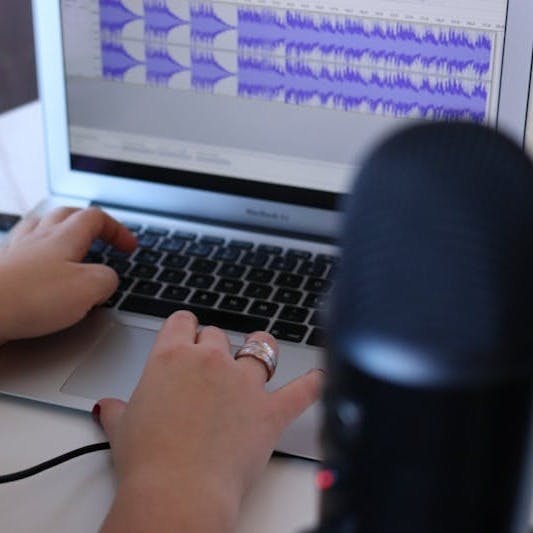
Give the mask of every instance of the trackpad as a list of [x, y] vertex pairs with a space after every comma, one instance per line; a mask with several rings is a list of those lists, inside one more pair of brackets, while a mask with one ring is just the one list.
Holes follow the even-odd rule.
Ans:
[[146, 361], [158, 332], [115, 323], [102, 337], [84, 360], [75, 370], [61, 388], [62, 392], [95, 400], [107, 397], [113, 397], [128, 400], [136, 385], [142, 373]]

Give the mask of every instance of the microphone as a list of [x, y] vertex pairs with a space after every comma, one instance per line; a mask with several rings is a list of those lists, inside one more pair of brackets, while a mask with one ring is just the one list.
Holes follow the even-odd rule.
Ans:
[[321, 488], [321, 532], [339, 533], [523, 533], [528, 531], [531, 477], [531, 445], [533, 386], [533, 166], [523, 152], [507, 138], [487, 128], [466, 123], [434, 123], [414, 126], [385, 141], [366, 161], [348, 199], [342, 242], [343, 252], [330, 311], [324, 432], [325, 464], [317, 479]]

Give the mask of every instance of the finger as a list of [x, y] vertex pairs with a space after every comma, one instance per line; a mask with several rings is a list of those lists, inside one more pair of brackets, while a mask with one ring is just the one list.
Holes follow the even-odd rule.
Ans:
[[61, 207], [55, 209], [48, 214], [43, 217], [39, 222], [39, 228], [47, 228], [57, 224], [65, 220], [71, 215], [76, 212], [80, 211], [80, 208], [66, 207]]
[[9, 242], [12, 242], [18, 238], [28, 234], [35, 229], [39, 222], [38, 218], [31, 216], [27, 216], [17, 223], [14, 227], [9, 234]]
[[67, 246], [67, 252], [71, 259], [78, 261], [82, 259], [86, 254], [92, 242], [98, 238], [107, 242], [117, 248], [124, 251], [133, 251], [137, 245], [136, 239], [130, 231], [117, 221], [102, 211], [96, 208], [89, 208], [75, 213], [68, 217], [63, 223], [61, 230], [61, 236], [63, 241]]
[[229, 339], [225, 333], [219, 328], [212, 326], [207, 326], [202, 329], [198, 335], [196, 340], [197, 344], [210, 347], [214, 349], [221, 349], [225, 354], [226, 352], [229, 356], [231, 347]]
[[155, 357], [159, 354], [177, 353], [185, 347], [193, 346], [197, 336], [198, 320], [194, 314], [188, 311], [177, 311], [166, 320], [157, 337], [150, 358]]
[[126, 407], [126, 403], [121, 400], [111, 398], [107, 398], [99, 401], [93, 409], [93, 415], [102, 427], [112, 446], [113, 444], [118, 423]]
[[[268, 370], [265, 363], [258, 359], [252, 356], [246, 356], [238, 359], [236, 362], [251, 379], [257, 381], [259, 385], [264, 385], [269, 377]], [[277, 360], [279, 353], [278, 344], [274, 337], [268, 333], [261, 331], [248, 335], [245, 340], [244, 346], [251, 342], [267, 343], [274, 352]]]
[[90, 301], [88, 303], [90, 307], [105, 303], [113, 293], [117, 290], [119, 282], [118, 276], [114, 270], [107, 266], [99, 264], [81, 264], [80, 266], [86, 277], [86, 281], [82, 286], [87, 290]]
[[324, 372], [318, 369], [314, 369], [303, 375], [297, 378], [271, 394], [271, 397], [275, 405], [275, 410], [279, 415], [283, 429], [315, 402], [319, 399], [324, 383]]

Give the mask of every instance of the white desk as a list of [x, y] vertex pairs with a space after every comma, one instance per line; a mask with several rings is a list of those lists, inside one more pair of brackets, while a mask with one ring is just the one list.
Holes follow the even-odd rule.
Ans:
[[[96, 531], [104, 518], [114, 495], [114, 478], [109, 452], [98, 452], [74, 460], [32, 478], [11, 484], [0, 486], [0, 531], [14, 533], [28, 532], [79, 533]], [[0, 473], [8, 473], [28, 467], [77, 447], [105, 440], [103, 433], [98, 429], [89, 414], [0, 396]], [[310, 462], [293, 459], [273, 458], [261, 479], [244, 503], [238, 533], [292, 533], [308, 529], [315, 521], [318, 500], [314, 484], [315, 466]], [[0, 211], [24, 213], [46, 195], [45, 167], [40, 104], [34, 103], [0, 116]]]

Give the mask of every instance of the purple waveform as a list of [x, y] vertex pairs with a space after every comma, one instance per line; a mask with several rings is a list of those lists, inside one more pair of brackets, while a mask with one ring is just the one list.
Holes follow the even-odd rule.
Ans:
[[196, 89], [212, 91], [217, 83], [227, 78], [236, 75], [222, 67], [216, 60], [211, 52], [204, 51], [202, 52], [193, 49], [191, 52], [191, 84]]
[[117, 80], [123, 80], [125, 75], [130, 69], [143, 64], [143, 62], [132, 57], [124, 48], [120, 43], [110, 42], [102, 41], [102, 68], [104, 77]]
[[189, 70], [189, 68], [178, 63], [175, 59], [171, 57], [168, 51], [162, 49], [153, 47], [147, 47], [146, 54], [147, 78], [148, 82], [163, 85], [167, 85], [171, 77], [184, 71]]
[[191, 2], [190, 13], [191, 41], [202, 41], [210, 43], [220, 34], [235, 28], [218, 17], [211, 6], [208, 4]]
[[188, 24], [188, 21], [182, 19], [171, 11], [168, 7], [165, 0], [144, 0], [145, 20], [145, 33], [160, 37], [166, 37], [171, 30], [177, 27]]
[[285, 45], [286, 33], [285, 16], [269, 9], [238, 9], [238, 47], [244, 47], [242, 46], [272, 50]]
[[142, 17], [134, 13], [122, 4], [120, 0], [99, 0], [100, 10], [100, 25], [101, 29], [112, 33], [120, 33], [126, 25], [135, 20], [141, 19]]
[[442, 30], [429, 28], [420, 34], [413, 26], [402, 24], [375, 24], [368, 26], [354, 19], [344, 18], [312, 17], [297, 11], [287, 11], [284, 17], [277, 16], [274, 23], [271, 11], [259, 9], [239, 8], [238, 13], [239, 46], [244, 47], [251, 47], [267, 50], [272, 49], [273, 41], [277, 47], [284, 44], [286, 54], [299, 56], [316, 52], [345, 60], [361, 60], [366, 58], [375, 63], [382, 61], [397, 67], [410, 67], [416, 64], [421, 64], [423, 68], [432, 68], [443, 69], [449, 73], [464, 72], [470, 68], [480, 76], [490, 72], [493, 44], [492, 38], [484, 33], [472, 38], [468, 32], [457, 30]]
[[459, 80], [440, 81], [433, 83], [426, 79], [419, 84], [414, 83], [406, 74], [389, 74], [382, 76], [374, 73], [367, 79], [358, 72], [348, 68], [328, 68], [322, 65], [317, 71], [299, 61], [294, 62], [288, 61], [284, 72], [280, 69], [267, 68], [259, 61], [242, 58], [239, 62], [239, 95], [244, 96], [252, 96], [269, 99], [274, 95], [278, 97], [283, 95], [285, 102], [299, 105], [316, 102], [321, 105], [346, 110], [358, 110], [366, 106], [373, 112], [383, 111], [398, 117], [406, 117], [416, 112], [424, 118], [448, 120], [471, 120], [479, 123], [485, 121], [488, 96], [487, 90], [480, 84], [475, 85], [472, 90], [467, 90]]

